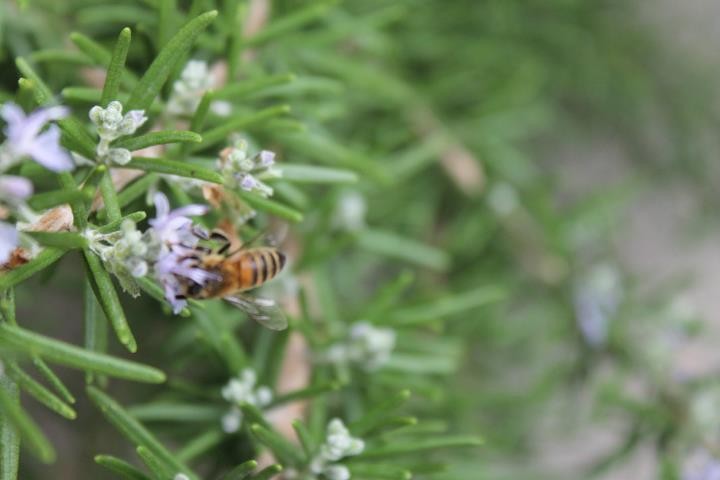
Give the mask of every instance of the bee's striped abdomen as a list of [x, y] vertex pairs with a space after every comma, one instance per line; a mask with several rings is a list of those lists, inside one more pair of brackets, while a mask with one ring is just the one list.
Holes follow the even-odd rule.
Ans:
[[286, 259], [284, 254], [273, 248], [256, 248], [243, 251], [239, 260], [240, 266], [240, 285], [243, 290], [255, 288], [274, 278], [284, 267]]

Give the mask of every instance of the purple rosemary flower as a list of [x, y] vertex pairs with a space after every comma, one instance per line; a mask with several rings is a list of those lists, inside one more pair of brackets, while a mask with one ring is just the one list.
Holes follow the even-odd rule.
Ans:
[[4, 131], [7, 139], [2, 148], [2, 155], [0, 155], [0, 165], [5, 170], [25, 157], [29, 157], [46, 168], [55, 171], [73, 170], [74, 166], [71, 155], [60, 146], [60, 131], [56, 124], [51, 125], [46, 131], [40, 132], [48, 122], [58, 120], [67, 116], [69, 112], [67, 108], [59, 106], [35, 110], [27, 116], [19, 106], [9, 101], [2, 106], [0, 113], [7, 125]]
[[168, 245], [174, 245], [183, 244], [189, 247], [194, 247], [199, 238], [194, 234], [192, 227], [192, 221], [188, 216], [198, 216], [206, 214], [208, 210], [207, 206], [196, 204], [188, 205], [171, 211], [167, 197], [163, 194], [159, 192], [155, 194], [154, 199], [156, 210], [156, 218], [149, 221], [159, 241]]
[[199, 240], [193, 229], [193, 224], [189, 216], [201, 215], [207, 213], [207, 207], [200, 205], [188, 205], [171, 211], [167, 197], [161, 193], [157, 193], [154, 198], [156, 206], [156, 218], [149, 221], [155, 242], [159, 242], [160, 250], [154, 265], [154, 271], [157, 279], [163, 284], [166, 298], [173, 308], [174, 313], [179, 313], [186, 304], [184, 299], [180, 298], [189, 282], [201, 285], [217, 279], [216, 275], [200, 267], [196, 259], [191, 255]]
[[5, 222], [0, 222], [0, 264], [5, 264], [10, 258], [11, 254], [19, 244], [19, 235], [17, 229], [12, 225]]
[[166, 298], [172, 307], [173, 313], [178, 314], [187, 304], [186, 300], [182, 298], [185, 288], [189, 281], [199, 285], [203, 285], [208, 282], [217, 279], [217, 275], [203, 269], [198, 265], [196, 260], [187, 257], [186, 247], [176, 246], [169, 251], [164, 252], [160, 254], [157, 261], [154, 265], [154, 269], [156, 277], [163, 286]]
[[268, 150], [263, 150], [252, 156], [248, 156], [248, 146], [246, 141], [238, 140], [231, 146], [222, 151], [220, 155], [219, 168], [228, 181], [237, 185], [240, 189], [250, 192], [254, 192], [265, 197], [273, 196], [273, 189], [263, 181], [282, 176], [282, 171], [275, 167], [275, 153]]

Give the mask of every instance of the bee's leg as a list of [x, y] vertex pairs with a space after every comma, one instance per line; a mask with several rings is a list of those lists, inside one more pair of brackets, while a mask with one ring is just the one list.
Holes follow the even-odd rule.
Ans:
[[210, 234], [210, 239], [223, 243], [217, 250], [217, 254], [223, 254], [227, 252], [231, 245], [231, 242], [227, 235], [220, 229], [214, 229]]
[[197, 237], [202, 240], [207, 240], [210, 238], [210, 234], [203, 228], [199, 226], [193, 224], [192, 229], [192, 233]]
[[217, 229], [213, 229], [210, 233], [210, 239], [229, 243], [230, 241], [227, 235], [224, 231], [221, 230], [216, 228]]

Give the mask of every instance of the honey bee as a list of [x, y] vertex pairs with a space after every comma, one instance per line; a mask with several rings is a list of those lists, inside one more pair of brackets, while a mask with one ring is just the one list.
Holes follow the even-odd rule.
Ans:
[[219, 240], [224, 244], [215, 251], [199, 245], [195, 254], [191, 256], [197, 262], [197, 266], [215, 275], [218, 280], [211, 280], [202, 285], [189, 281], [179, 298], [208, 299], [221, 298], [243, 311], [251, 318], [267, 328], [274, 330], [283, 330], [289, 325], [285, 316], [274, 300], [254, 297], [244, 294], [244, 292], [258, 287], [277, 276], [286, 264], [286, 257], [284, 253], [273, 247], [240, 248], [229, 254], [231, 243], [223, 232], [213, 231], [208, 238], [212, 240]]

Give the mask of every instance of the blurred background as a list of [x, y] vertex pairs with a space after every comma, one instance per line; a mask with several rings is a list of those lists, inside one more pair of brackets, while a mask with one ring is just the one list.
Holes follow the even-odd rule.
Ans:
[[[286, 159], [338, 157], [367, 177], [351, 188], [334, 187], [313, 198], [295, 235], [305, 252], [295, 263], [297, 274], [322, 268], [341, 308], [355, 313], [382, 283], [408, 268], [417, 276], [407, 300], [411, 303], [445, 300], [444, 321], [429, 328], [454, 345], [451, 367], [435, 367], [417, 387], [430, 400], [415, 407], [444, 419], [457, 431], [481, 433], [486, 443], [480, 450], [449, 455], [451, 471], [428, 479], [716, 479], [720, 470], [720, 355], [716, 346], [720, 332], [720, 232], [716, 218], [718, 169], [720, 3], [709, 0], [397, 0], [344, 0], [318, 20], [254, 48], [237, 68], [240, 78], [259, 72], [292, 72], [308, 82], [288, 99], [312, 136], [305, 142], [279, 132], [253, 132], [258, 143], [272, 146]], [[81, 31], [109, 46], [121, 27], [131, 24], [138, 32], [128, 63], [141, 72], [155, 48], [147, 38], [153, 30], [152, 2], [82, 0], [62, 2], [28, 0], [25, 7], [3, 0], [0, 80], [6, 97], [18, 84], [14, 56], [33, 58], [56, 93], [87, 80], [89, 75], [43, 60], [37, 51], [54, 47], [78, 51], [67, 39], [70, 31]], [[92, 453], [117, 448], [98, 415], [89, 408], [71, 425], [38, 409], [35, 415], [61, 450], [55, 478], [104, 478], [83, 473]], [[82, 327], [50, 322], [56, 306], [80, 312], [80, 297], [69, 295], [81, 282], [76, 263], [66, 259], [50, 282], [52, 300], [37, 304], [31, 286], [18, 292], [19, 316], [36, 319], [37, 330], [72, 342], [82, 337]], [[161, 348], [171, 322], [134, 322], [144, 345], [137, 358], [160, 366], [170, 353]], [[309, 4], [298, 0], [245, 1], [245, 28], [253, 28], [251, 12], [266, 10], [270, 22]], [[489, 284], [503, 289], [504, 301], [481, 306], [476, 288]], [[208, 36], [197, 54], [210, 62], [228, 52]], [[163, 315], [155, 303], [126, 303], [139, 318]], [[44, 478], [45, 468], [24, 457], [25, 478]], [[177, 2], [178, 11], [211, 9], [216, 2]], [[119, 398], [150, 397], [151, 391], [117, 391]], [[64, 101], [81, 111], [89, 105], [68, 93]], [[254, 100], [258, 104], [288, 92], [275, 92]], [[79, 388], [82, 378], [68, 377]]]

